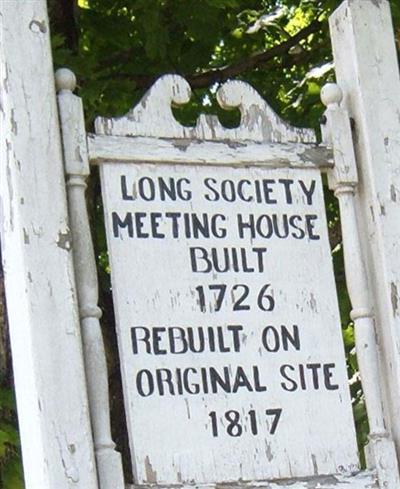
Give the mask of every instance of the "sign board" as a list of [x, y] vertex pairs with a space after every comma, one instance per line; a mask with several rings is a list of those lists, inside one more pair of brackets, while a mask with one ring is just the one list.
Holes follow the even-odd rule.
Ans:
[[356, 471], [358, 464], [357, 449], [349, 395], [337, 300], [329, 246], [320, 172], [315, 168], [295, 169], [291, 168], [243, 167], [109, 162], [101, 165], [102, 187], [125, 399], [136, 483], [205, 483], [244, 480], [267, 480]]

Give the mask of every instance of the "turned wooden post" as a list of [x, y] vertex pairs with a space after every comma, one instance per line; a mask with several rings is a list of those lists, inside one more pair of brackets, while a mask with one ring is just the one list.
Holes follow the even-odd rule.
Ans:
[[366, 404], [370, 429], [369, 438], [369, 450], [373, 458], [372, 463], [377, 470], [380, 487], [395, 489], [400, 487], [399, 474], [395, 448], [391, 435], [386, 428], [385, 424], [380, 383], [378, 355], [372, 304], [366, 270], [362, 254], [362, 250], [357, 220], [355, 199], [358, 183], [357, 171], [352, 138], [350, 120], [347, 112], [339, 106], [342, 99], [342, 90], [335, 84], [328, 84], [323, 88], [321, 96], [323, 102], [327, 107], [326, 114], [327, 126], [324, 131], [328, 143], [332, 145], [335, 163], [334, 168], [328, 171], [329, 186], [334, 192], [339, 201], [347, 288], [352, 306], [351, 318], [354, 322], [357, 356]]
[[354, 145], [362, 187], [357, 196], [357, 216], [366, 266], [374, 299], [374, 311], [376, 319], [376, 331], [379, 343], [379, 360], [381, 369], [379, 381], [382, 390], [386, 422], [392, 433], [399, 456], [400, 452], [400, 271], [399, 263], [400, 247], [400, 173], [399, 169], [400, 153], [400, 76], [389, 0], [345, 0], [329, 19], [330, 26], [336, 78], [345, 95], [342, 105], [354, 121]]
[[87, 380], [90, 411], [100, 489], [123, 489], [124, 485], [120, 453], [116, 452], [111, 435], [107, 370], [105, 353], [99, 319], [102, 313], [98, 305], [98, 285], [95, 259], [85, 199], [86, 179], [89, 174], [89, 167], [86, 144], [86, 136], [81, 99], [72, 93], [75, 88], [75, 75], [67, 69], [61, 69], [56, 72], [56, 81], [63, 142], [69, 211], [73, 246], [73, 255], [82, 333], [86, 376]]

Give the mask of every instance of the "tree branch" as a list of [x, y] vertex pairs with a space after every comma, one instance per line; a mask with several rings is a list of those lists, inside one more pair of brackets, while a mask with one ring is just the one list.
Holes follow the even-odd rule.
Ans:
[[216, 82], [223, 82], [230, 78], [235, 77], [253, 69], [267, 62], [276, 57], [287, 53], [292, 48], [311, 34], [319, 31], [322, 24], [320, 21], [315, 20], [296, 34], [280, 44], [273, 47], [264, 52], [257, 54], [226, 67], [188, 76], [187, 79], [192, 88], [201, 88], [209, 86]]
[[[319, 31], [323, 24], [319, 20], [314, 20], [306, 27], [302, 29], [296, 34], [280, 44], [273, 47], [261, 53], [254, 55], [225, 67], [210, 70], [200, 73], [190, 74], [184, 75], [192, 88], [206, 88], [217, 82], [222, 82], [251, 70], [271, 60], [276, 57], [287, 53], [293, 47], [306, 38], [311, 34]], [[116, 72], [113, 76], [134, 81], [138, 88], [146, 89], [154, 82], [157, 77], [150, 75], [135, 75], [124, 73]]]

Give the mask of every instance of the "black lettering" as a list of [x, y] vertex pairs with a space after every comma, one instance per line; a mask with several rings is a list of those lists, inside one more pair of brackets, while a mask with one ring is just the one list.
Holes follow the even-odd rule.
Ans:
[[133, 236], [133, 224], [132, 215], [130, 212], [126, 213], [124, 220], [121, 220], [117, 213], [118, 212], [112, 212], [113, 233], [114, 237], [118, 237], [120, 236], [119, 229], [122, 228], [127, 228], [128, 234], [128, 236], [132, 238]]
[[221, 196], [228, 202], [233, 202], [236, 200], [235, 185], [233, 181], [231, 180], [223, 180], [221, 186]]
[[312, 200], [313, 194], [315, 190], [316, 185], [316, 181], [314, 180], [311, 181], [309, 188], [307, 188], [306, 184], [301, 180], [299, 180], [300, 187], [301, 187], [306, 198], [307, 202], [308, 205], [312, 205]]
[[291, 227], [295, 229], [295, 231], [291, 233], [291, 236], [295, 238], [296, 239], [303, 239], [305, 236], [305, 231], [296, 224], [296, 221], [302, 221], [302, 217], [298, 215], [291, 215], [289, 219], [289, 223]]
[[319, 217], [316, 215], [305, 215], [305, 219], [306, 227], [309, 239], [312, 240], [319, 240], [320, 238], [319, 234], [314, 234], [313, 230], [315, 225], [313, 221], [314, 221]]
[[121, 175], [120, 181], [121, 183], [121, 189], [122, 199], [131, 201], [134, 200], [134, 199], [133, 195], [128, 195], [127, 188], [126, 177], [125, 175]]
[[195, 341], [194, 334], [194, 328], [190, 327], [188, 329], [187, 327], [188, 346], [189, 350], [194, 353], [199, 353], [204, 352], [205, 346], [205, 339], [204, 332], [203, 328], [199, 327], [195, 329], [197, 329], [197, 336]]
[[[258, 234], [262, 237], [267, 239], [271, 237], [273, 233], [273, 225], [270, 216], [266, 215], [262, 215], [258, 217], [256, 225], [257, 231]], [[265, 227], [264, 225], [265, 222]]]
[[212, 327], [208, 327], [207, 329], [208, 333], [208, 339], [210, 352], [215, 352], [216, 350], [214, 329]]
[[179, 395], [183, 395], [183, 385], [182, 372], [180, 368], [177, 368], [175, 372], [176, 374], [176, 384], [177, 392]]
[[192, 368], [185, 368], [183, 374], [183, 382], [185, 390], [190, 394], [197, 394], [200, 392], [200, 388], [199, 384], [189, 382], [189, 374], [192, 373], [197, 373], [196, 369]]
[[[132, 327], [131, 330], [131, 336], [132, 348], [133, 354], [137, 354], [139, 352], [138, 345], [138, 341], [142, 341], [145, 345], [145, 349], [146, 353], [150, 354], [152, 353], [150, 341], [150, 332], [148, 328], [146, 327], [139, 326], [137, 327]], [[138, 339], [137, 332], [143, 332], [143, 337], [139, 338]]]
[[266, 327], [265, 327], [262, 332], [262, 344], [265, 349], [269, 352], [277, 352], [280, 348], [280, 336], [278, 332], [275, 327], [274, 327], [270, 325]]
[[227, 367], [223, 367], [224, 377], [221, 377], [218, 372], [214, 367], [209, 367], [210, 384], [212, 393], [218, 393], [218, 386], [221, 387], [224, 392], [230, 393], [231, 391], [229, 368]]
[[260, 376], [259, 369], [257, 366], [253, 366], [253, 372], [255, 391], [258, 392], [264, 392], [268, 389], [267, 388], [266, 386], [261, 384], [260, 380]]
[[161, 213], [151, 213], [150, 216], [151, 221], [151, 225], [152, 237], [158, 239], [165, 238], [165, 234], [163, 233], [158, 232], [158, 230], [160, 223], [159, 221], [163, 218]]
[[245, 373], [243, 368], [241, 366], [237, 367], [236, 375], [234, 381], [232, 391], [232, 393], [236, 393], [240, 387], [246, 387], [247, 390], [252, 392], [253, 390], [252, 386], [249, 381]]
[[201, 368], [200, 371], [201, 375], [202, 387], [204, 393], [207, 394], [209, 391], [208, 385], [207, 370], [206, 368]]
[[256, 270], [252, 267], [249, 267], [247, 263], [247, 253], [246, 248], [240, 248], [241, 252], [242, 264], [243, 272], [248, 273], [252, 273]]
[[299, 351], [300, 349], [300, 342], [299, 329], [297, 325], [293, 325], [293, 333], [289, 332], [288, 328], [282, 324], [281, 329], [282, 344], [284, 351], [288, 351], [289, 349], [289, 343], [293, 346], [295, 350]]
[[212, 178], [207, 178], [204, 180], [204, 184], [206, 188], [210, 190], [213, 194], [213, 196], [208, 195], [210, 194], [205, 194], [205, 196], [204, 196], [207, 201], [215, 202], [219, 200], [220, 197], [218, 193], [210, 184], [212, 181], [213, 185], [217, 183], [216, 179]]
[[203, 213], [201, 217], [202, 219], [201, 221], [197, 214], [193, 214], [191, 215], [192, 219], [192, 227], [193, 237], [197, 239], [198, 239], [200, 234], [202, 237], [209, 238], [210, 236], [208, 217], [207, 213]]
[[300, 385], [302, 389], [302, 390], [306, 390], [307, 386], [305, 378], [305, 374], [304, 365], [300, 364], [298, 367], [299, 367], [299, 373]]
[[295, 371], [295, 368], [291, 365], [287, 364], [280, 366], [280, 373], [283, 378], [291, 384], [284, 383], [286, 382], [281, 382], [281, 385], [284, 390], [290, 392], [297, 390], [297, 383], [292, 379], [288, 376], [287, 370], [294, 371]]
[[157, 369], [156, 372], [156, 376], [158, 391], [160, 396], [164, 396], [165, 393], [164, 388], [164, 383], [167, 386], [170, 394], [173, 395], [175, 394], [174, 390], [174, 386], [172, 380], [172, 374], [170, 370], [165, 368], [161, 368], [163, 369]]
[[285, 239], [288, 237], [289, 233], [288, 217], [287, 214], [282, 214], [281, 219], [282, 217], [282, 224], [283, 228], [281, 231], [279, 228], [278, 216], [275, 214], [273, 214], [272, 217], [274, 232], [276, 236], [280, 238]]
[[[150, 371], [145, 369], [138, 371], [136, 378], [136, 385], [138, 393], [143, 397], [147, 397], [153, 394], [154, 392], [154, 382], [153, 377]], [[147, 381], [147, 387], [145, 390], [144, 386], [144, 382]]]
[[153, 351], [155, 355], [163, 355], [167, 353], [167, 350], [160, 348], [160, 343], [162, 340], [162, 333], [165, 333], [166, 329], [165, 327], [153, 327], [152, 329], [152, 333]]
[[228, 271], [229, 269], [229, 249], [225, 247], [223, 249], [223, 260], [219, 259], [218, 257], [218, 253], [216, 248], [212, 248], [211, 251], [211, 257], [213, 268], [216, 271], [220, 273], [224, 273]]
[[[206, 249], [202, 247], [190, 247], [189, 250], [190, 255], [191, 267], [192, 271], [196, 273], [209, 273], [212, 268], [212, 264], [208, 257], [208, 254]], [[201, 270], [199, 264], [200, 260], [206, 263]]]
[[249, 229], [251, 237], [253, 240], [256, 236], [255, 230], [254, 217], [253, 215], [249, 215], [248, 220], [249, 218], [249, 222], [244, 222], [244, 217], [240, 214], [237, 215], [238, 229], [239, 236], [242, 240], [244, 237], [244, 229]]
[[[180, 327], [168, 327], [168, 332], [170, 352], [174, 354], [185, 354], [188, 350], [188, 345], [187, 341], [185, 337], [185, 330]], [[178, 347], [180, 343], [180, 350]]]
[[232, 331], [233, 344], [233, 348], [235, 352], [240, 352], [240, 339], [239, 332], [243, 330], [243, 326], [239, 325], [228, 325], [227, 327], [228, 331]]
[[312, 374], [313, 386], [315, 390], [318, 390], [320, 386], [319, 385], [319, 374], [318, 372], [321, 367], [321, 364], [319, 363], [315, 363], [311, 364], [306, 364], [307, 369], [311, 370], [312, 372]]
[[270, 194], [274, 191], [272, 190], [274, 189], [269, 186], [275, 184], [275, 180], [271, 179], [263, 179], [262, 181], [263, 187], [263, 191], [264, 195], [265, 203], [270, 204], [276, 204], [277, 200], [270, 197]]
[[331, 370], [335, 368], [335, 364], [333, 363], [329, 363], [331, 364], [325, 364], [323, 365], [324, 383], [327, 390], [338, 390], [339, 388], [340, 387], [336, 384], [331, 384], [331, 379], [333, 375], [333, 373]]
[[190, 185], [190, 180], [186, 178], [179, 178], [177, 182], [177, 193], [180, 199], [184, 201], [188, 201], [191, 199], [192, 195], [191, 191], [188, 189], [184, 189], [183, 186], [184, 183]]
[[169, 181], [168, 185], [162, 177], [158, 177], [158, 183], [161, 201], [165, 201], [167, 195], [170, 200], [175, 201], [177, 197], [175, 185], [175, 179], [171, 177], [170, 176]]
[[257, 254], [258, 272], [260, 273], [264, 272], [264, 267], [263, 254], [267, 252], [267, 248], [252, 248], [252, 251]]
[[227, 231], [225, 227], [219, 226], [218, 225], [217, 221], [220, 220], [224, 222], [226, 221], [226, 217], [224, 215], [220, 214], [216, 214], [216, 215], [211, 216], [211, 228], [212, 234], [214, 237], [221, 238], [225, 238], [227, 235]]
[[177, 212], [166, 212], [165, 215], [165, 217], [172, 220], [172, 234], [173, 238], [177, 238], [179, 237], [178, 218], [181, 217], [181, 213]]
[[190, 216], [188, 213], [184, 213], [183, 215], [184, 223], [185, 237], [187, 238], [191, 238], [192, 236], [191, 231], [191, 227]]
[[153, 180], [149, 177], [143, 177], [139, 179], [138, 184], [138, 190], [139, 194], [142, 199], [147, 201], [151, 201], [155, 199], [155, 186]]
[[141, 231], [144, 226], [143, 219], [146, 218], [146, 213], [141, 212], [137, 212], [136, 214], [135, 212], [135, 224], [136, 236], [139, 238], [148, 238], [149, 234], [145, 232]]
[[254, 183], [255, 191], [256, 195], [255, 198], [257, 203], [261, 203], [262, 201], [261, 187], [260, 182], [259, 180], [255, 180]]
[[237, 250], [238, 249], [234, 248], [232, 250], [232, 270], [235, 272], [239, 272], [239, 266]]
[[291, 190], [291, 186], [294, 182], [293, 180], [289, 179], [279, 179], [278, 182], [282, 184], [284, 187], [286, 199], [286, 203], [288, 204], [292, 204], [293, 202], [293, 200]]
[[251, 196], [248, 196], [246, 198], [243, 192], [243, 187], [245, 184], [251, 186], [251, 181], [245, 179], [238, 181], [237, 193], [239, 197], [242, 201], [249, 202], [253, 201], [255, 199]]
[[230, 352], [230, 348], [225, 345], [224, 341], [224, 337], [223, 330], [221, 326], [219, 326], [217, 327], [217, 331], [218, 341], [219, 351], [223, 353], [226, 352]]

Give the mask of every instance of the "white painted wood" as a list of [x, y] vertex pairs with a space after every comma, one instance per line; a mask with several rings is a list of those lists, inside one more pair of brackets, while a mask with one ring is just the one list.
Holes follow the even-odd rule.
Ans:
[[379, 383], [384, 392], [384, 401], [387, 422], [395, 440], [398, 454], [400, 447], [400, 280], [399, 260], [400, 252], [400, 172], [399, 168], [400, 154], [400, 88], [399, 71], [389, 5], [386, 0], [348, 0], [331, 16], [330, 23], [337, 79], [345, 94], [344, 105], [355, 122], [354, 141], [358, 168], [362, 184], [357, 200], [357, 219], [359, 223], [361, 241], [368, 273], [376, 321], [381, 368]]
[[[353, 476], [328, 476], [308, 478], [305, 480], [291, 480], [272, 482], [267, 482], [263, 481], [259, 482], [254, 481], [249, 483], [217, 485], [219, 484], [207, 484], [185, 485], [179, 486], [183, 489], [273, 489], [361, 489], [377, 489], [379, 488], [375, 472], [365, 471]], [[149, 486], [128, 485], [126, 489], [145, 488]], [[165, 489], [169, 486], [159, 486], [159, 489]]]
[[216, 116], [201, 115], [195, 127], [185, 127], [179, 124], [175, 119], [172, 112], [171, 105], [182, 105], [189, 101], [191, 92], [190, 87], [185, 79], [177, 75], [165, 75], [157, 80], [137, 106], [132, 109], [126, 116], [114, 119], [97, 118], [95, 122], [96, 133], [105, 135], [122, 136], [145, 136], [210, 140], [273, 142], [293, 142], [312, 143], [316, 141], [314, 131], [307, 129], [294, 128], [279, 118], [269, 106], [251, 86], [241, 81], [229, 81], [223, 84], [217, 93], [217, 99], [222, 108], [230, 109], [238, 107], [241, 113], [241, 122], [238, 128], [228, 129], [223, 127]]
[[[138, 483], [177, 484], [292, 478], [357, 470], [358, 460], [328, 238], [320, 175], [317, 169], [220, 168], [203, 166], [119, 163], [101, 164], [102, 186], [124, 390], [135, 476]], [[189, 215], [224, 215], [217, 222], [217, 228], [226, 229], [225, 235], [193, 238], [183, 217], [177, 218], [177, 231], [168, 212]], [[297, 227], [304, 228], [304, 215], [313, 216], [313, 231], [301, 235], [291, 227], [291, 235], [286, 239], [279, 238], [275, 231], [268, 238], [265, 223], [275, 215], [281, 229], [284, 214], [302, 216]], [[243, 386], [233, 393], [211, 388], [209, 366], [222, 375], [226, 367], [232, 374], [231, 387], [240, 366], [252, 388]], [[206, 345], [203, 352], [174, 353], [174, 342], [169, 335], [188, 335], [190, 326], [196, 334], [204, 333]], [[299, 332], [299, 347], [273, 352], [272, 337], [283, 324], [293, 333], [295, 324]], [[182, 183], [182, 198], [161, 198], [158, 189], [154, 200], [147, 201], [150, 178], [152, 182]], [[320, 386], [311, 385], [310, 371], [305, 366], [310, 364], [331, 365], [332, 378], [327, 383], [319, 377]], [[229, 437], [224, 413], [231, 410], [240, 413], [243, 434]], [[240, 236], [238, 220], [249, 221], [249, 215], [263, 223], [264, 235], [253, 236], [246, 230]], [[244, 198], [212, 201], [216, 190], [243, 185], [241, 194]], [[257, 296], [265, 284], [276, 303], [272, 311], [263, 311], [257, 304]], [[209, 326], [216, 336], [220, 326], [228, 351], [213, 350], [208, 334]], [[230, 270], [225, 272], [222, 256], [225, 248], [239, 250], [238, 268], [231, 260]], [[228, 289], [220, 311], [215, 310], [216, 293], [207, 288], [224, 283]], [[283, 409], [275, 434], [271, 434], [271, 417], [265, 416], [265, 409]], [[239, 283], [249, 287], [249, 295], [244, 302], [250, 310], [233, 311], [233, 305], [244, 291]], [[295, 379], [299, 387], [299, 364], [305, 367], [306, 387], [290, 392], [294, 384], [284, 376]], [[201, 256], [210, 256], [213, 247], [218, 252], [220, 269], [215, 265], [211, 268]], [[251, 433], [250, 409], [256, 412], [258, 434]], [[270, 190], [257, 201], [257, 184], [265, 184]], [[143, 340], [144, 335], [157, 333], [160, 339], [148, 345]], [[271, 346], [263, 345], [262, 334], [269, 325]], [[157, 375], [172, 377], [171, 384], [157, 385]], [[229, 325], [238, 325], [236, 352]], [[180, 374], [188, 376], [189, 387], [179, 388]], [[241, 264], [240, 249], [245, 250], [248, 270]], [[280, 179], [292, 182], [289, 197]], [[203, 312], [198, 286], [204, 287], [205, 299]], [[216, 412], [217, 428], [213, 428], [211, 412]], [[258, 373], [260, 389], [257, 393], [254, 372]], [[314, 190], [308, 200], [303, 188]], [[256, 257], [253, 248], [266, 250]], [[132, 219], [132, 228], [122, 226]], [[177, 339], [176, 351], [183, 346]], [[147, 382], [155, 381], [154, 390]], [[165, 351], [157, 354], [157, 347]]]
[[228, 145], [224, 142], [215, 141], [171, 139], [157, 139], [157, 144], [154, 144], [154, 138], [148, 137], [129, 137], [88, 135], [88, 146], [91, 162], [97, 164], [113, 161], [152, 162], [158, 162], [162, 160], [177, 164], [187, 164], [243, 166], [243, 165], [280, 167], [305, 168], [327, 168], [333, 165], [332, 154], [324, 148], [314, 144], [292, 143], [274, 143], [232, 142]]
[[83, 112], [81, 99], [72, 93], [75, 87], [73, 73], [64, 68], [56, 72], [56, 83], [58, 91], [58, 101], [63, 143], [65, 171], [67, 178], [67, 188], [73, 253], [83, 344], [86, 376], [87, 380], [90, 410], [100, 489], [122, 489], [124, 485], [121, 457], [116, 451], [111, 435], [108, 386], [106, 358], [99, 319], [102, 313], [98, 306], [98, 285], [95, 259], [85, 198], [86, 180], [89, 174], [89, 170]]
[[71, 240], [68, 226], [65, 190], [50, 48], [46, 1], [22, 2], [0, 2], [1, 34], [0, 49], [1, 73], [0, 203], [2, 251], [14, 370], [26, 489], [98, 489], [91, 436], [71, 253]]
[[395, 489], [400, 487], [400, 478], [395, 448], [392, 437], [386, 428], [384, 419], [380, 381], [377, 345], [369, 283], [363, 257], [357, 222], [355, 195], [358, 182], [356, 163], [353, 147], [350, 120], [347, 112], [338, 106], [342, 99], [342, 95], [337, 86], [335, 92], [330, 84], [322, 93], [322, 100], [328, 106], [325, 114], [327, 121], [327, 133], [334, 152], [335, 164], [334, 168], [328, 172], [329, 184], [339, 201], [341, 221], [347, 287], [352, 305], [351, 317], [354, 322], [357, 357], [367, 409], [370, 432], [370, 455], [373, 456], [378, 475], [380, 486]]
[[[370, 475], [350, 476], [359, 466], [345, 368], [344, 355], [332, 273], [319, 171], [314, 165], [298, 165], [299, 148], [315, 139], [311, 131], [290, 128], [277, 119], [263, 100], [245, 83], [229, 83], [220, 88], [219, 101], [222, 106], [241, 106], [242, 118], [240, 126], [234, 130], [224, 129], [215, 117], [200, 117], [195, 128], [184, 128], [172, 117], [171, 104], [186, 103], [190, 94], [187, 83], [178, 76], [164, 76], [152, 87], [139, 105], [122, 118], [96, 120], [97, 135], [89, 138], [89, 156], [100, 165], [126, 405], [135, 479], [138, 484], [170, 484], [203, 483], [305, 477], [308, 484], [324, 487], [313, 475], [345, 472], [342, 482], [354, 487], [373, 486]], [[318, 221], [318, 239], [299, 240], [294, 244], [276, 237], [240, 236], [236, 228], [239, 216], [251, 212], [255, 215], [289, 212], [292, 206], [301, 217], [311, 205]], [[334, 360], [337, 385], [331, 385], [329, 376], [323, 387], [310, 392], [309, 378], [302, 392], [285, 392], [281, 361], [322, 363], [328, 357]], [[220, 254], [223, 246], [242, 248], [248, 260], [253, 246], [268, 248], [252, 264], [251, 274], [240, 269], [240, 260], [234, 260], [228, 273], [195, 256], [201, 245], [208, 258], [211, 246]], [[266, 326], [285, 325], [302, 323], [300, 347], [276, 354], [260, 342], [260, 334]], [[207, 337], [203, 352], [175, 353], [176, 335], [188, 334], [190, 326], [207, 333], [220, 327], [229, 351], [220, 352]], [[250, 380], [234, 393], [213, 391], [209, 384], [210, 367], [221, 373], [225, 365], [234, 374], [240, 365], [248, 377], [253, 366], [261, 372], [258, 381]], [[192, 216], [208, 216], [222, 213], [227, 234], [195, 237], [190, 229], [182, 230], [183, 223]], [[288, 416], [271, 435], [271, 425], [260, 425], [260, 413], [270, 401]], [[205, 182], [217, 187], [242, 185], [234, 200], [229, 196], [212, 203]], [[253, 294], [268, 282], [274, 302], [273, 311], [259, 311]], [[249, 311], [232, 311], [232, 305], [238, 300], [231, 288], [244, 283], [249, 285]], [[316, 182], [315, 201], [308, 202], [299, 190], [300, 180]], [[226, 434], [233, 408], [244, 428], [236, 437]], [[208, 286], [226, 284], [228, 293], [215, 311], [216, 290], [210, 297]], [[276, 156], [286, 150], [289, 142], [297, 142], [300, 146], [283, 166]], [[293, 190], [275, 186], [280, 177], [293, 182]], [[264, 178], [273, 187], [265, 193], [255, 184]], [[185, 385], [182, 372], [192, 375], [199, 385]], [[228, 325], [238, 326], [236, 338], [229, 334]], [[256, 414], [257, 430], [251, 424], [250, 409]], [[264, 163], [260, 157], [260, 142], [265, 150]], [[166, 186], [178, 187], [177, 195]], [[243, 142], [251, 156], [241, 150]], [[199, 389], [199, 394], [189, 393], [192, 388]], [[199, 270], [206, 263], [208, 270]]]

